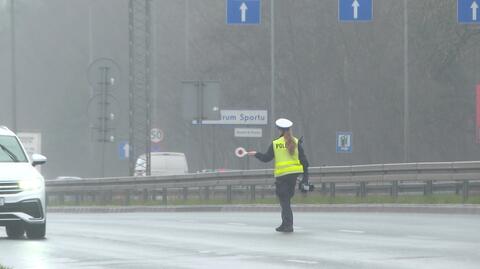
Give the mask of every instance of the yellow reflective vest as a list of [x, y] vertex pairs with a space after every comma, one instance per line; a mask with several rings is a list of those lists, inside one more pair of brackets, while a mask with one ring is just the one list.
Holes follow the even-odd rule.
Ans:
[[[273, 141], [273, 149], [275, 160], [275, 165], [274, 176], [278, 177], [290, 174], [304, 173], [303, 167], [299, 159], [298, 146], [296, 147], [293, 156], [288, 151], [284, 137], [283, 136]], [[298, 139], [294, 137], [293, 138], [297, 146], [298, 144]]]

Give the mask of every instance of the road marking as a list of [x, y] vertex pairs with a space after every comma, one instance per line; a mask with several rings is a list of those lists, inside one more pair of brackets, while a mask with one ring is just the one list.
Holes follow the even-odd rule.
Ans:
[[187, 223], [198, 223], [198, 221], [194, 220], [181, 220], [178, 222]]
[[246, 224], [242, 223], [236, 223], [232, 222], [230, 223], [226, 223], [229, 225], [244, 226], [246, 226]]
[[435, 240], [439, 238], [429, 236], [413, 235], [408, 235], [407, 238], [415, 239], [420, 240]]
[[299, 263], [306, 264], [318, 264], [318, 262], [314, 261], [297, 260], [292, 260], [294, 259], [290, 260], [287, 260], [287, 262]]
[[386, 260], [407, 260], [424, 259], [431, 259], [438, 258], [442, 258], [445, 256], [407, 256], [403, 257], [393, 257], [385, 259]]
[[341, 232], [350, 233], [361, 234], [365, 233], [365, 231], [351, 230], [338, 230]]

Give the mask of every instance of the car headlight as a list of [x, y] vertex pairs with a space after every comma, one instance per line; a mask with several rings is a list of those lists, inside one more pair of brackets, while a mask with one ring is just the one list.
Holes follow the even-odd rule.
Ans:
[[42, 187], [42, 183], [40, 179], [26, 179], [28, 180], [23, 180], [19, 181], [19, 188], [25, 191], [32, 190], [36, 190], [41, 188]]

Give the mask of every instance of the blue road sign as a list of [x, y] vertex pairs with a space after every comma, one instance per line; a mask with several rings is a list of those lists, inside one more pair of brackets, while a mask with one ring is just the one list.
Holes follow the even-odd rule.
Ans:
[[260, 24], [261, 6], [261, 0], [227, 0], [226, 4], [226, 8], [227, 24], [238, 24], [243, 25]]
[[118, 144], [118, 155], [120, 160], [124, 160], [129, 159], [129, 150], [130, 150], [128, 141], [123, 141]]
[[480, 24], [480, 14], [479, 10], [480, 4], [480, 0], [457, 0], [457, 13], [458, 21], [459, 23]]
[[337, 132], [336, 135], [336, 152], [339, 153], [351, 153], [352, 151], [352, 136], [353, 136], [352, 132]]
[[373, 5], [372, 0], [338, 0], [338, 17], [340, 21], [354, 22], [357, 21], [361, 22], [364, 21], [371, 21], [373, 16]]

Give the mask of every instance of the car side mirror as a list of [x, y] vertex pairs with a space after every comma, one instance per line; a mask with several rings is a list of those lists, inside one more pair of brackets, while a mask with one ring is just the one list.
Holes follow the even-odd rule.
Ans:
[[44, 156], [40, 154], [32, 154], [31, 159], [32, 157], [32, 166], [41, 165], [46, 163], [47, 162], [47, 158]]

